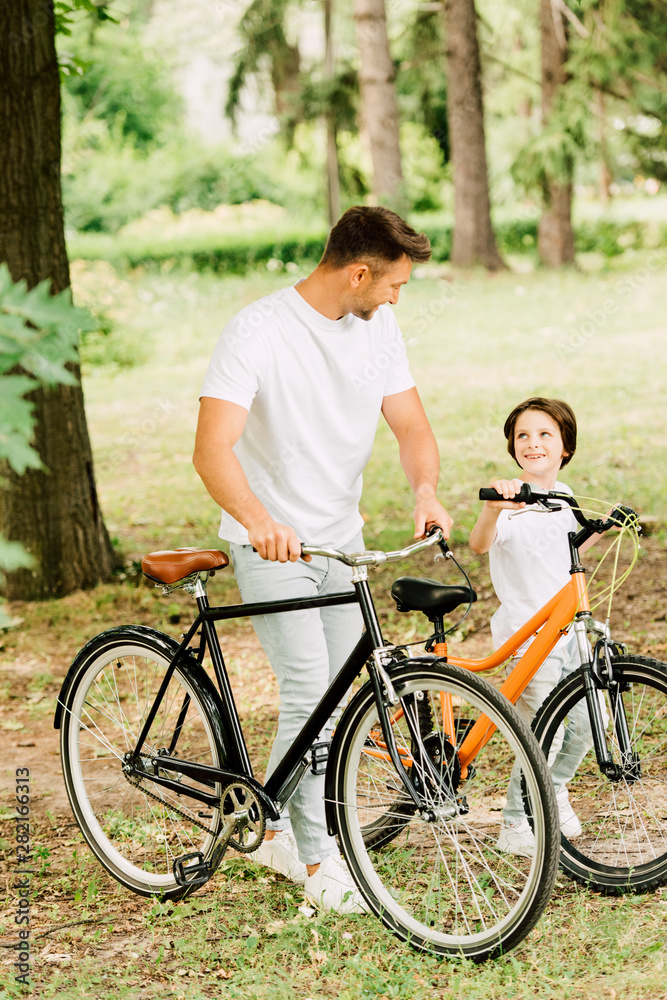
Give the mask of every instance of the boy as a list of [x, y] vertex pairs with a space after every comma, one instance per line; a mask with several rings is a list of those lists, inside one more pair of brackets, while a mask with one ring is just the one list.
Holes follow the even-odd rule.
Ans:
[[[500, 606], [490, 622], [495, 649], [499, 647], [568, 582], [570, 566], [568, 533], [578, 528], [570, 508], [564, 504], [561, 510], [548, 514], [513, 500], [524, 482], [549, 490], [571, 493], [570, 488], [556, 479], [560, 469], [569, 463], [576, 449], [577, 428], [575, 415], [569, 405], [561, 400], [533, 397], [519, 404], [509, 415], [504, 426], [509, 452], [523, 471], [519, 479], [493, 481], [490, 485], [503, 495], [504, 501], [487, 501], [470, 535], [470, 547], [478, 554], [489, 552], [491, 578]], [[590, 745], [590, 726], [584, 705], [580, 718], [570, 718], [565, 743], [553, 756], [552, 775], [556, 788], [561, 830], [569, 840], [581, 835], [581, 825], [569, 801], [566, 784], [573, 774], [572, 759], [581, 758]], [[575, 635], [562, 637], [517, 702], [517, 707], [530, 720], [559, 681], [581, 666]], [[500, 850], [529, 857], [535, 851], [533, 834], [523, 809], [519, 775], [513, 772], [508, 789], [503, 821], [497, 845]], [[519, 657], [524, 653], [529, 641], [518, 652]], [[589, 548], [592, 538], [581, 549]]]

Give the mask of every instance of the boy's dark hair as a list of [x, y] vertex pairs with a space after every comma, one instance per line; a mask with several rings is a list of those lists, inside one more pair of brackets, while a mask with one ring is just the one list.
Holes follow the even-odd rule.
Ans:
[[512, 458], [516, 461], [514, 434], [517, 421], [520, 415], [528, 410], [536, 410], [545, 412], [556, 423], [560, 430], [566, 455], [561, 462], [561, 468], [569, 463], [576, 450], [577, 436], [577, 425], [574, 413], [569, 405], [562, 400], [539, 397], [531, 397], [515, 407], [506, 420], [504, 427], [504, 433], [508, 442], [507, 449]]
[[320, 264], [335, 269], [340, 269], [352, 263], [361, 262], [368, 265], [374, 276], [380, 276], [386, 272], [391, 264], [406, 256], [413, 262], [427, 262], [431, 256], [430, 242], [426, 234], [419, 234], [395, 213], [381, 206], [354, 206], [344, 213], [330, 232]]

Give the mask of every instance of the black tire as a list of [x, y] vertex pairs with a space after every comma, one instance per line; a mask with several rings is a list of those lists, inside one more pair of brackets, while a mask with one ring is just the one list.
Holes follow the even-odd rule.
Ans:
[[[403, 786], [386, 753], [368, 754], [368, 736], [379, 727], [372, 689], [367, 683], [350, 702], [336, 730], [327, 780], [328, 806], [337, 825], [342, 850], [355, 879], [370, 907], [389, 929], [414, 947], [442, 955], [453, 954], [480, 961], [507, 951], [521, 941], [538, 920], [549, 900], [557, 873], [559, 842], [555, 797], [543, 754], [514, 707], [484, 680], [449, 664], [416, 661], [394, 668], [390, 674], [404, 708], [416, 722], [415, 701], [429, 699], [433, 724], [423, 749], [443, 778], [436, 783], [416, 758], [414, 740], [409, 733], [405, 716], [392, 727], [408, 773], [413, 766], [416, 780], [423, 779], [429, 804], [441, 813], [434, 822], [415, 811], [409, 816], [400, 814], [400, 833], [379, 849], [367, 846], [364, 834], [376, 815], [385, 817]], [[520, 763], [525, 781], [524, 796], [536, 839], [532, 859], [501, 853], [496, 846], [506, 789], [514, 760]], [[462, 780], [456, 754], [450, 753], [438, 715], [441, 691], [452, 693], [456, 716], [463, 727], [484, 713], [498, 728], [473, 763], [475, 771]], [[466, 798], [467, 815], [447, 816], [455, 799]]]
[[[647, 892], [667, 883], [667, 664], [641, 656], [620, 656], [612, 660], [614, 673], [627, 689], [621, 693], [631, 740], [630, 749], [639, 755], [640, 776], [635, 780], [611, 781], [600, 772], [594, 749], [589, 749], [567, 785], [570, 803], [581, 823], [581, 834], [570, 839], [561, 836], [561, 864], [566, 874], [576, 882], [610, 895]], [[555, 754], [570, 725], [570, 717], [577, 707], [588, 719], [582, 674], [580, 670], [559, 684], [542, 706], [533, 723], [535, 734], [547, 757]], [[608, 692], [601, 692], [609, 721], [606, 730], [608, 745], [616, 762], [620, 760]], [[549, 762], [557, 766], [558, 756]]]
[[[125, 776], [122, 757], [133, 748], [177, 644], [168, 637], [138, 626], [108, 630], [89, 642], [73, 663], [73, 677], [66, 693], [61, 729], [61, 752], [65, 782], [74, 815], [86, 841], [105, 868], [124, 886], [140, 895], [179, 900], [193, 890], [178, 885], [173, 874], [173, 859], [197, 851], [208, 860], [221, 825], [219, 811], [138, 776]], [[186, 694], [190, 698], [175, 752], [185, 758], [216, 766], [225, 766], [224, 735], [221, 728], [218, 697], [209, 678], [193, 658], [186, 656], [175, 670], [145, 745], [147, 756], [169, 747]], [[219, 795], [220, 784], [205, 786], [187, 778], [188, 785]], [[164, 775], [179, 781], [177, 771]]]

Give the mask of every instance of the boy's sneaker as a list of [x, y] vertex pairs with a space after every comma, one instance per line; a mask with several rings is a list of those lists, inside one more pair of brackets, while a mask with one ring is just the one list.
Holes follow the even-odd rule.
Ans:
[[515, 825], [504, 823], [501, 828], [496, 847], [499, 851], [525, 857], [532, 857], [535, 849], [535, 842], [533, 833], [527, 819], [523, 819]]
[[306, 883], [307, 873], [306, 865], [299, 860], [297, 846], [293, 835], [290, 830], [277, 831], [271, 840], [264, 840], [257, 850], [251, 852], [248, 856], [256, 862], [276, 871], [297, 884], [302, 886]]
[[563, 835], [571, 840], [581, 835], [582, 831], [581, 824], [569, 800], [569, 796], [567, 787], [563, 787], [556, 795], [559, 813], [560, 830]]
[[304, 889], [307, 899], [322, 910], [343, 914], [369, 912], [369, 907], [359, 892], [343, 859], [336, 856], [330, 856], [325, 859], [314, 874], [306, 878]]

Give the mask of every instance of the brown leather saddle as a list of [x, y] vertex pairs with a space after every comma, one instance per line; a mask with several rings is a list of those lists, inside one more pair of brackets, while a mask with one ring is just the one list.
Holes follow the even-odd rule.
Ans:
[[148, 578], [160, 584], [171, 585], [197, 572], [208, 572], [212, 574], [217, 570], [226, 567], [229, 562], [227, 555], [219, 550], [191, 548], [180, 548], [173, 550], [167, 550], [152, 552], [142, 558], [142, 571]]

